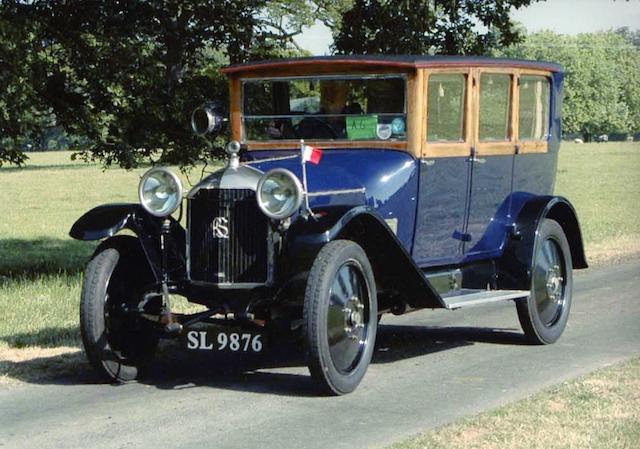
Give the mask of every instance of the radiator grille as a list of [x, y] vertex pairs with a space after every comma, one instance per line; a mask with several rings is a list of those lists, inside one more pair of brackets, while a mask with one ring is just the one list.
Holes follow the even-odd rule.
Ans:
[[[191, 280], [214, 283], [265, 283], [267, 279], [267, 218], [258, 208], [253, 190], [245, 189], [202, 189], [189, 202], [190, 275]], [[221, 238], [220, 232], [224, 233], [224, 229], [218, 228], [218, 236], [214, 231], [214, 222], [216, 220], [228, 229], [228, 238]]]

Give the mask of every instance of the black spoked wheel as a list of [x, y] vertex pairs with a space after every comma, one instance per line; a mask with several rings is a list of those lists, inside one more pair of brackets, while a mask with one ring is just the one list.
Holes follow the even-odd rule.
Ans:
[[354, 242], [343, 240], [338, 240], [329, 243], [320, 251], [311, 269], [306, 288], [304, 308], [304, 333], [310, 373], [326, 393], [337, 395], [345, 394], [355, 390], [363, 377], [370, 362], [374, 346], [377, 327], [377, 307], [375, 283], [372, 268], [362, 248]]
[[82, 338], [86, 354], [91, 364], [103, 378], [109, 381], [124, 382], [132, 381], [138, 378], [142, 369], [152, 360], [157, 344], [157, 340], [148, 324], [135, 314], [130, 313], [130, 309], [135, 309], [142, 298], [143, 287], [152, 281], [150, 274], [144, 269], [146, 262], [136, 237], [120, 236], [109, 239], [100, 246], [89, 263], [85, 271], [80, 308], [80, 323]]
[[549, 344], [555, 342], [561, 335], [567, 323], [571, 304], [572, 282], [572, 263], [569, 245], [561, 226], [555, 220], [543, 219], [538, 228], [538, 234], [531, 271], [531, 289], [529, 299], [517, 302], [517, 309], [519, 318], [524, 331], [530, 341], [537, 344]]

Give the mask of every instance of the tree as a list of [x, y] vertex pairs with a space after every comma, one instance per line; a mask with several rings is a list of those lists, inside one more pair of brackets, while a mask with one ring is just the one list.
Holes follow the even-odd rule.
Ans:
[[563, 128], [566, 133], [581, 133], [586, 140], [601, 134], [637, 132], [640, 128], [640, 50], [629, 40], [619, 33], [611, 32], [588, 33], [571, 36], [559, 35], [549, 31], [545, 31], [528, 35], [522, 43], [497, 52], [498, 56], [516, 57], [557, 62], [565, 67]]
[[129, 168], [144, 162], [188, 164], [222, 153], [220, 142], [195, 136], [190, 130], [189, 119], [191, 111], [204, 101], [215, 99], [227, 106], [227, 83], [217, 69], [222, 65], [269, 57], [299, 54], [292, 39], [319, 16], [324, 21], [336, 20], [339, 2], [296, 0], [291, 1], [241, 0], [178, 0], [121, 2], [92, 0], [60, 1], [4, 0], [0, 4], [0, 82], [9, 88], [0, 92], [1, 121], [0, 160], [18, 163], [24, 160], [24, 141], [37, 138], [43, 128], [60, 125], [68, 135], [77, 136], [82, 145], [78, 150], [81, 157]]
[[484, 0], [468, 1], [446, 0], [355, 0], [352, 7], [344, 15], [341, 25], [334, 35], [334, 49], [341, 54], [359, 53], [364, 54], [486, 54], [493, 48], [517, 42], [521, 34], [515, 27], [509, 16], [511, 8], [520, 8], [539, 0]]

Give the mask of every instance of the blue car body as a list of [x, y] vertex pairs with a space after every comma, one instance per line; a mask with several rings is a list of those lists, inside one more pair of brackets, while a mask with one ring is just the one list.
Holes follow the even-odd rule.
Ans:
[[[535, 344], [556, 342], [565, 328], [571, 304], [572, 269], [588, 267], [576, 212], [567, 199], [553, 195], [561, 134], [562, 68], [553, 63], [485, 58], [402, 56], [341, 56], [273, 61], [235, 65], [222, 70], [230, 77], [230, 142], [228, 165], [204, 178], [183, 197], [178, 177], [167, 168], [154, 168], [144, 175], [139, 186], [140, 204], [109, 204], [90, 210], [73, 225], [70, 236], [83, 240], [103, 239], [87, 269], [81, 302], [81, 326], [86, 352], [95, 368], [111, 380], [132, 380], [153, 351], [156, 339], [186, 336], [187, 349], [261, 353], [263, 333], [302, 340], [311, 374], [327, 393], [344, 394], [356, 389], [372, 357], [379, 316], [429, 308], [455, 309], [498, 301], [514, 301], [526, 337]], [[192, 124], [197, 134], [220, 130], [223, 119], [208, 102], [193, 113]], [[205, 306], [205, 311], [189, 314], [175, 313], [170, 306], [173, 293]], [[243, 328], [210, 336], [206, 330], [191, 328], [197, 323]], [[113, 236], [125, 228], [136, 236]]]

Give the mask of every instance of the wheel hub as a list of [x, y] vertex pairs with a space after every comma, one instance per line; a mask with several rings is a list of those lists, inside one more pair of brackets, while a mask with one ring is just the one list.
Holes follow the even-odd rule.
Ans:
[[344, 315], [344, 330], [350, 339], [358, 339], [356, 332], [359, 328], [364, 328], [364, 305], [357, 296], [351, 296], [342, 310]]
[[546, 279], [546, 288], [548, 297], [553, 300], [557, 301], [561, 298], [562, 290], [562, 285], [564, 280], [561, 271], [560, 266], [556, 264], [549, 268], [547, 272]]

